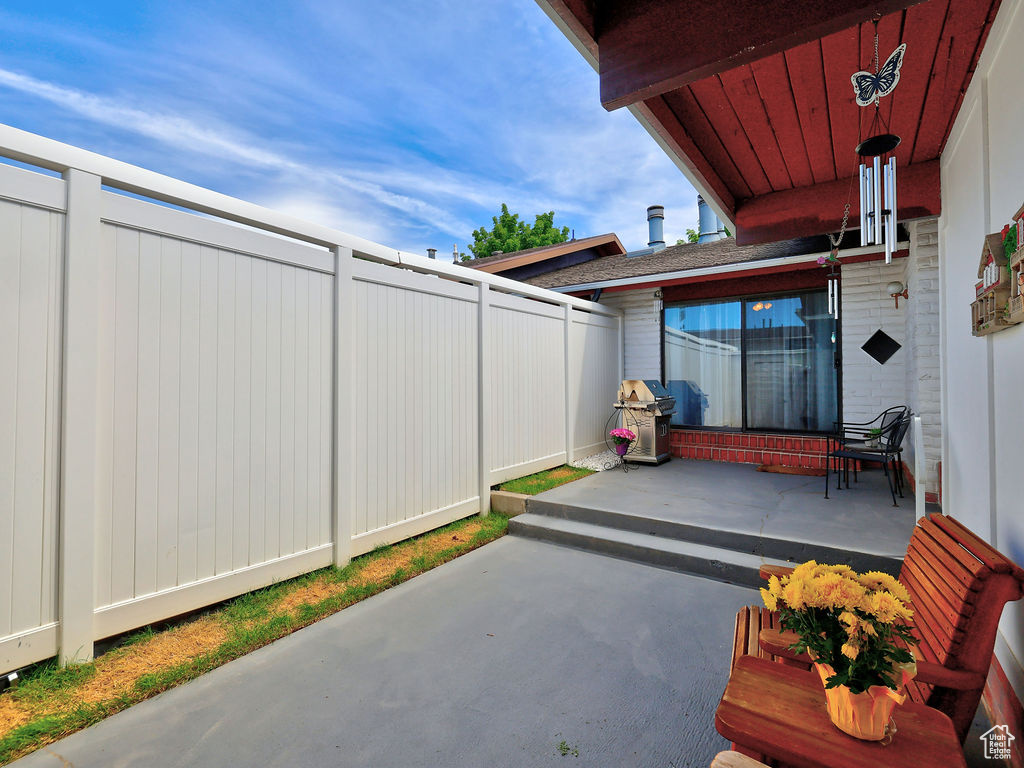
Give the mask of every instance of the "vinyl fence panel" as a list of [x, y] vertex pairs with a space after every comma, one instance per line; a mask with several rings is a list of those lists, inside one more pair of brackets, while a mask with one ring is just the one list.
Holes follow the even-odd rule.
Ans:
[[0, 199], [0, 399], [0, 571], [0, 669], [10, 669], [50, 655], [56, 652], [59, 428], [63, 213], [54, 209], [63, 206], [64, 182], [13, 168], [0, 179], [0, 197], [20, 195], [22, 202]]
[[[237, 247], [260, 247], [260, 254], [194, 243], [196, 218], [104, 192], [105, 200], [119, 222], [103, 224], [101, 325], [99, 468], [95, 582], [96, 605], [104, 631], [122, 631], [158, 609], [152, 597], [314, 550], [324, 562], [330, 539], [332, 276], [289, 261], [294, 245], [265, 235], [258, 244], [248, 232]], [[235, 234], [227, 223], [216, 239], [225, 246]]]
[[584, 456], [605, 449], [606, 428], [622, 378], [621, 353], [621, 325], [618, 318], [573, 309], [570, 314], [570, 348], [569, 361], [570, 417], [575, 426], [573, 448], [575, 455]]
[[564, 312], [562, 307], [519, 297], [498, 294], [492, 298], [490, 322], [488, 326], [491, 361], [487, 382], [490, 387], [488, 440], [490, 445], [491, 485], [562, 464], [566, 461], [564, 396], [566, 360], [564, 345]]
[[479, 511], [476, 454], [477, 416], [476, 291], [471, 287], [360, 260], [354, 263], [355, 339], [354, 360], [356, 415], [351, 431], [354, 447], [353, 556]]
[[[0, 163], [0, 549], [0, 673], [58, 654], [63, 662], [91, 659], [93, 641], [173, 616], [394, 543], [463, 517], [488, 511], [491, 485], [604, 448], [604, 425], [621, 373], [621, 317], [614, 309], [466, 268], [421, 258], [0, 125], [0, 155], [62, 171], [63, 179]], [[202, 215], [138, 199], [113, 189], [184, 207]]]

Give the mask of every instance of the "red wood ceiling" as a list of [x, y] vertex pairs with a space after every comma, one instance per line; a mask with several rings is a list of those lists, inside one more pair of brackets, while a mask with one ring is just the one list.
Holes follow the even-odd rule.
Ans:
[[[704, 184], [705, 191], [734, 219], [740, 243], [752, 243], [837, 230], [845, 202], [852, 197], [851, 219], [855, 227], [858, 221], [855, 147], [868, 133], [874, 109], [856, 106], [850, 76], [856, 71], [872, 67], [874, 26], [867, 22], [805, 41], [736, 66], [705, 76], [654, 95], [647, 95], [658, 87], [637, 88], [632, 102]], [[878, 25], [880, 55], [883, 60], [902, 42], [908, 43], [898, 87], [881, 101], [881, 114], [903, 142], [896, 151], [899, 170], [900, 219], [939, 213], [938, 158], [948, 136], [999, 5], [999, 0], [929, 0], [882, 16]], [[621, 84], [610, 81], [624, 70], [619, 59], [618, 74], [606, 70], [602, 49], [602, 3], [583, 0], [547, 0], [556, 13], [577, 15], [577, 27], [597, 35], [595, 46], [601, 63], [602, 93], [615, 92], [620, 103], [631, 103]], [[671, 83], [688, 77], [665, 78], [668, 50], [648, 75], [647, 82]], [[639, 83], [637, 67], [646, 66], [641, 55], [628, 74]], [[653, 0], [625, 4], [642, 13]], [[620, 18], [625, 11], [615, 2], [616, 12], [606, 18]], [[681, 65], [693, 57], [680, 52], [677, 57]]]

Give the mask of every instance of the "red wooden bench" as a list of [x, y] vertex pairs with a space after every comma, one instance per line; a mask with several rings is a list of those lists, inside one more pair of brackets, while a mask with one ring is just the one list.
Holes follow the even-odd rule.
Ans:
[[[956, 520], [939, 513], [917, 521], [898, 579], [910, 593], [914, 615], [914, 633], [920, 642], [916, 649], [918, 672], [907, 688], [910, 700], [941, 710], [951, 719], [962, 744], [965, 739], [979, 704], [991, 660], [999, 619], [1005, 603], [1024, 597], [1024, 571]], [[760, 606], [750, 606], [737, 613], [732, 665], [742, 656], [751, 655], [809, 668], [809, 659], [794, 656], [788, 649], [796, 637], [779, 629], [777, 615]], [[764, 579], [773, 574], [780, 576], [791, 570], [766, 566], [760, 570]]]

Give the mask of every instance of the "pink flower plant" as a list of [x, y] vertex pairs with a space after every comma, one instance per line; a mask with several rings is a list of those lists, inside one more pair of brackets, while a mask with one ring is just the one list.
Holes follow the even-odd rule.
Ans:
[[831, 264], [839, 263], [838, 253], [838, 249], [833, 249], [828, 256], [819, 256], [816, 261], [819, 266], [827, 266]]
[[617, 445], [626, 444], [636, 439], [635, 433], [628, 429], [622, 428], [617, 428], [610, 431], [609, 434], [613, 441]]

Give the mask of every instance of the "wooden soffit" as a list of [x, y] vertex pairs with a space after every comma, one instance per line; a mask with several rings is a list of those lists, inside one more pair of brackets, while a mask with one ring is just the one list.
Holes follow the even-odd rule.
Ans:
[[607, 110], [615, 109], [657, 96], [702, 79], [805, 43], [917, 4], [921, 0], [792, 0], [770, 3], [759, 0], [704, 0], [700, 2], [680, 2], [676, 0], [637, 0], [633, 2], [594, 1], [591, 26], [596, 32], [599, 49], [601, 102]]
[[838, 230], [848, 200], [852, 227], [859, 222], [856, 144], [868, 134], [873, 109], [856, 106], [850, 76], [871, 66], [874, 48], [873, 14], [878, 13], [879, 53], [883, 59], [902, 42], [907, 44], [898, 87], [881, 101], [881, 115], [902, 141], [897, 151], [900, 220], [940, 214], [938, 161], [1000, 5], [998, 0], [944, 0], [834, 3], [805, 0], [758, 4], [741, 0], [686, 4], [664, 0], [537, 0], [588, 60], [596, 61], [601, 80], [602, 103], [610, 107], [627, 105], [722, 217], [734, 224], [739, 244], [752, 244]]

